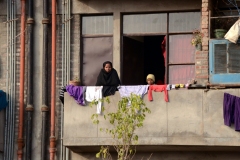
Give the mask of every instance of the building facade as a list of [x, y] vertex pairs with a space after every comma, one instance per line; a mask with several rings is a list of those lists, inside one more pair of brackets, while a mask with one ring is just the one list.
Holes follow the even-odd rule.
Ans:
[[[1, 0], [0, 5], [0, 88], [8, 94], [9, 106], [4, 110], [0, 111], [1, 118], [0, 149], [0, 159], [17, 159], [17, 156], [28, 159], [52, 159], [51, 154], [56, 159], [95, 159], [95, 153], [100, 145], [110, 145], [109, 136], [97, 132], [98, 126], [92, 126], [90, 119], [90, 115], [95, 112], [89, 108], [79, 108], [72, 98], [65, 94], [65, 105], [61, 104], [58, 91], [72, 79], [80, 78], [82, 84], [88, 86], [95, 85], [97, 75], [104, 61], [108, 60], [113, 62], [113, 67], [117, 70], [123, 85], [136, 85], [145, 84], [145, 76], [150, 73], [155, 74], [157, 81], [166, 84], [185, 84], [194, 79], [196, 83], [189, 89], [169, 90], [170, 103], [163, 102], [162, 92], [153, 94], [156, 101], [148, 102], [147, 98], [143, 99], [152, 111], [146, 121], [146, 125], [138, 132], [140, 136], [139, 145], [139, 154], [135, 155], [138, 160], [153, 153], [152, 159], [238, 159], [239, 134], [231, 127], [224, 126], [222, 106], [224, 92], [239, 96], [238, 64], [238, 57], [236, 53], [240, 50], [238, 45], [233, 45], [226, 41], [213, 38], [214, 17], [229, 16], [225, 11], [229, 7], [221, 0], [186, 0], [182, 1], [174, 0], [79, 0], [56, 1], [56, 13], [51, 11], [54, 9], [52, 1], [26, 1], [26, 8], [23, 14], [22, 5], [25, 1], [13, 1]], [[201, 50], [199, 51], [191, 45], [192, 33], [196, 29], [201, 31], [203, 35]], [[113, 107], [120, 97], [117, 92], [111, 99]], [[233, 69], [224, 68], [225, 61], [229, 61]], [[232, 7], [231, 18], [239, 16]], [[50, 146], [50, 140], [56, 141], [55, 145]], [[231, 46], [232, 50], [227, 50], [225, 46]], [[21, 106], [25, 107], [22, 113]], [[25, 64], [21, 66], [24, 58]], [[24, 34], [26, 39], [21, 39]], [[216, 14], [223, 10], [222, 14]], [[231, 55], [235, 61], [231, 61]], [[52, 107], [54, 102], [54, 111]], [[56, 19], [52, 18], [56, 15]], [[22, 121], [22, 125], [18, 124]]]

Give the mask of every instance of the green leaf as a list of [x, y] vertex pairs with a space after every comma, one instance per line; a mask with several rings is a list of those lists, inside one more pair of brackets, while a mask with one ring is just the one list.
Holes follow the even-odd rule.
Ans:
[[96, 154], [96, 158], [100, 158], [100, 152]]

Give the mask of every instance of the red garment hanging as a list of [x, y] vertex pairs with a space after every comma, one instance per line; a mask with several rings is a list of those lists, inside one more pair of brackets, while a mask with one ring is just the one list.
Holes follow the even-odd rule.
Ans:
[[[162, 53], [164, 58], [164, 67], [166, 63], [166, 37], [165, 35], [164, 39], [161, 44]], [[165, 84], [166, 82], [166, 77], [165, 75], [164, 82], [157, 82], [157, 84], [162, 85], [160, 84]]]
[[164, 98], [167, 103], [168, 101], [168, 92], [166, 88], [167, 88], [167, 85], [150, 85], [148, 91], [148, 97], [149, 101], [152, 101], [153, 100], [152, 95], [152, 91], [159, 92], [165, 91], [164, 92]]

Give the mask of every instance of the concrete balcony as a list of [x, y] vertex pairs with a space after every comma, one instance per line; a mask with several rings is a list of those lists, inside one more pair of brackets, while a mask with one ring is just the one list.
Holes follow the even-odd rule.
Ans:
[[[168, 92], [170, 102], [164, 102], [164, 92], [153, 92], [153, 102], [148, 101], [147, 95], [144, 96], [144, 100], [146, 104], [151, 110], [151, 114], [147, 115], [143, 128], [136, 131], [139, 137], [139, 145], [145, 150], [144, 146], [152, 146], [147, 148], [147, 150], [170, 150], [172, 149], [179, 150], [178, 146], [185, 146], [185, 148], [197, 150], [211, 150], [211, 146], [215, 146], [215, 151], [217, 146], [226, 150], [240, 149], [236, 146], [240, 146], [240, 134], [234, 130], [234, 126], [230, 127], [224, 125], [223, 116], [223, 93], [226, 92], [240, 97], [239, 89], [213, 90], [206, 92], [203, 90], [198, 89], [192, 90], [172, 90]], [[75, 152], [88, 152], [90, 148], [92, 150], [100, 145], [111, 145], [111, 136], [99, 131], [100, 128], [109, 126], [101, 115], [99, 119], [101, 124], [97, 125], [93, 124], [90, 118], [92, 114], [96, 113], [96, 107], [81, 106], [76, 103], [72, 97], [65, 93], [64, 118], [64, 145], [68, 147]], [[115, 95], [110, 97], [111, 104], [107, 105], [104, 105], [108, 111], [114, 111], [119, 100], [120, 96], [117, 91]]]

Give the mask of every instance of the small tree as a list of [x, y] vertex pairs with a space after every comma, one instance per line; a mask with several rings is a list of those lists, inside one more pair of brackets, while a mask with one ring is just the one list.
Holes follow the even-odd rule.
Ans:
[[[146, 116], [145, 113], [150, 113], [150, 109], [147, 108], [141, 97], [137, 95], [131, 94], [131, 96], [122, 98], [118, 103], [118, 107], [116, 112], [110, 113], [108, 113], [104, 115], [104, 119], [108, 121], [112, 126], [112, 128], [100, 128], [100, 131], [103, 131], [111, 135], [114, 141], [112, 146], [113, 146], [116, 151], [118, 156], [118, 160], [131, 160], [134, 156], [136, 152], [136, 147], [134, 147], [138, 142], [138, 135], [135, 134], [136, 129], [142, 127]], [[96, 155], [97, 158], [108, 159], [112, 159], [111, 155], [109, 151], [110, 146], [102, 146], [100, 150]], [[92, 119], [94, 124], [98, 124], [99, 122], [98, 118], [98, 114], [93, 114], [91, 118]], [[111, 103], [110, 102], [108, 98], [104, 99], [107, 103]], [[93, 106], [93, 104], [97, 104], [96, 100], [95, 102], [91, 103]], [[103, 106], [103, 113], [104, 111], [105, 110]]]

